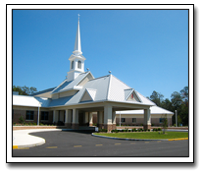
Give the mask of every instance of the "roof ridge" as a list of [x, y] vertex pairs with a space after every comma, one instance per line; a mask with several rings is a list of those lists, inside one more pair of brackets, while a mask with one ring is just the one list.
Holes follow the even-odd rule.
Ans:
[[106, 100], [109, 100], [110, 87], [111, 83], [111, 79], [112, 75], [110, 74], [109, 76], [108, 74], [109, 78], [108, 86], [107, 89], [108, 87], [107, 93]]
[[36, 92], [32, 94], [29, 95], [32, 96], [46, 92], [53, 91], [53, 89], [57, 88], [55, 87], [51, 87], [53, 88], [50, 88]]
[[51, 94], [53, 94], [53, 92], [63, 85], [66, 81], [67, 83], [67, 77], [62, 83], [61, 81], [61, 85], [60, 83], [56, 88], [52, 90]]
[[104, 76], [96, 78], [95, 78], [89, 81], [88, 82], [99, 79], [110, 76], [108, 75]]

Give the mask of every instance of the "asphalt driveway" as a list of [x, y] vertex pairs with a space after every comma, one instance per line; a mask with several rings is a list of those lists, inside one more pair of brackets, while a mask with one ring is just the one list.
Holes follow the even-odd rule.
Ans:
[[43, 138], [47, 141], [43, 145], [30, 148], [20, 149], [13, 149], [13, 157], [58, 157], [56, 156], [63, 157], [91, 157], [95, 156], [102, 157], [143, 157], [147, 156], [154, 157], [188, 157], [189, 153], [188, 152], [188, 140], [176, 141], [134, 141], [118, 140], [102, 138], [95, 137], [91, 136], [91, 132], [81, 131], [77, 132], [75, 131], [50, 131], [52, 132], [47, 132], [31, 133], [30, 135], [38, 136]]

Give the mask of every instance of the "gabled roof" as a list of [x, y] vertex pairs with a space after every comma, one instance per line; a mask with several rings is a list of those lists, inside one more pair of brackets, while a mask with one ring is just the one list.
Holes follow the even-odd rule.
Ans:
[[39, 91], [30, 95], [31, 96], [43, 97], [47, 97], [50, 98], [51, 96], [50, 92], [51, 93], [56, 87], [53, 87], [53, 88], [46, 89], [41, 91]]
[[[167, 114], [172, 114], [173, 116], [174, 113], [165, 109], [162, 108], [155, 105], [156, 106], [151, 106], [150, 109], [150, 113], [153, 114], [164, 114], [162, 115]], [[125, 110], [127, 111], [116, 111], [116, 114], [131, 114], [129, 115], [134, 114], [144, 114], [144, 110], [127, 110], [129, 111]]]
[[88, 75], [92, 73], [90, 72], [85, 72], [87, 73], [83, 73], [79, 75], [76, 79], [71, 81], [67, 81], [67, 79], [66, 79], [57, 87], [53, 90], [51, 94], [58, 93], [70, 90], [79, 90], [83, 88], [77, 85]]
[[29, 96], [21, 95], [13, 95], [13, 105], [18, 106], [23, 106], [38, 107], [48, 107], [50, 102], [50, 99], [46, 98], [38, 97]]
[[80, 100], [80, 102], [83, 101], [94, 101], [96, 93], [97, 90], [95, 89], [90, 88], [86, 88], [85, 91]]
[[141, 100], [137, 94], [137, 93], [132, 87], [131, 89], [127, 89], [123, 90], [125, 91], [125, 100], [129, 101], [133, 101], [142, 102]]
[[[33, 99], [33, 104], [34, 106], [38, 106], [38, 102], [43, 102], [42, 106], [45, 107], [64, 106], [78, 104], [85, 102], [80, 100], [84, 97], [85, 94], [85, 100], [88, 100], [90, 102], [109, 101], [113, 101], [123, 103], [143, 104], [145, 105], [154, 106], [155, 104], [147, 98], [143, 96], [138, 92], [132, 88], [128, 86], [118, 79], [112, 75], [108, 75], [94, 79], [91, 73], [87, 71], [87, 73], [80, 74], [75, 80], [69, 82], [66, 80], [63, 82], [57, 87], [52, 91], [52, 94], [56, 93], [60, 93], [69, 90], [79, 90], [73, 95], [72, 95], [56, 99], [52, 99], [37, 97], [29, 97], [30, 100]], [[126, 97], [133, 92], [137, 95], [137, 96], [140, 101], [135, 101], [127, 100]], [[87, 80], [85, 83], [85, 79], [90, 73], [93, 79]], [[24, 105], [28, 102], [32, 102], [27, 99], [27, 102], [25, 101], [23, 99]], [[79, 83], [84, 83], [85, 84], [81, 84]], [[20, 104], [23, 105], [23, 103]], [[31, 105], [31, 103], [28, 104]]]
[[[110, 76], [109, 90], [107, 100], [116, 101], [120, 101], [132, 103], [138, 103], [152, 105], [152, 106], [156, 104], [155, 103], [151, 101], [147, 98], [143, 96], [138, 92], [132, 88], [128, 86], [117, 78], [115, 76], [111, 75]], [[134, 92], [140, 101], [131, 101], [127, 100], [128, 96]]]

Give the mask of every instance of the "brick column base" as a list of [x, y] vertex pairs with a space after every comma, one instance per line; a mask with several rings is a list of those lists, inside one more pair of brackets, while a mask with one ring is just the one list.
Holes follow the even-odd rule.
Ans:
[[77, 130], [79, 129], [79, 124], [77, 124], [73, 123], [72, 125], [72, 129]]
[[70, 123], [65, 123], [65, 127], [67, 128], [71, 128], [72, 126], [72, 124]]
[[143, 125], [143, 129], [146, 130], [151, 129], [151, 124], [149, 125]]
[[104, 124], [104, 129], [107, 129], [108, 134], [109, 133], [114, 129], [116, 129], [116, 124], [112, 125], [114, 124]]

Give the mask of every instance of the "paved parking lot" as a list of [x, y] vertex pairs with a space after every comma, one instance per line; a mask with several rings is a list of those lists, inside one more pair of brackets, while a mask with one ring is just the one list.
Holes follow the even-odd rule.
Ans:
[[180, 157], [178, 156], [183, 156], [188, 157], [188, 140], [178, 141], [130, 141], [101, 138], [91, 136], [91, 132], [87, 132], [63, 131], [53, 131], [51, 132], [30, 133], [32, 135], [41, 137], [46, 140], [46, 143], [40, 146], [30, 148], [20, 149], [13, 149], [13, 157], [32, 157], [37, 156], [44, 157], [49, 156], [72, 157], [70, 156], [87, 157], [96, 156], [100, 157], [104, 156], [113, 157], [121, 157], [156, 156], [162, 156], [166, 157], [170, 156]]

